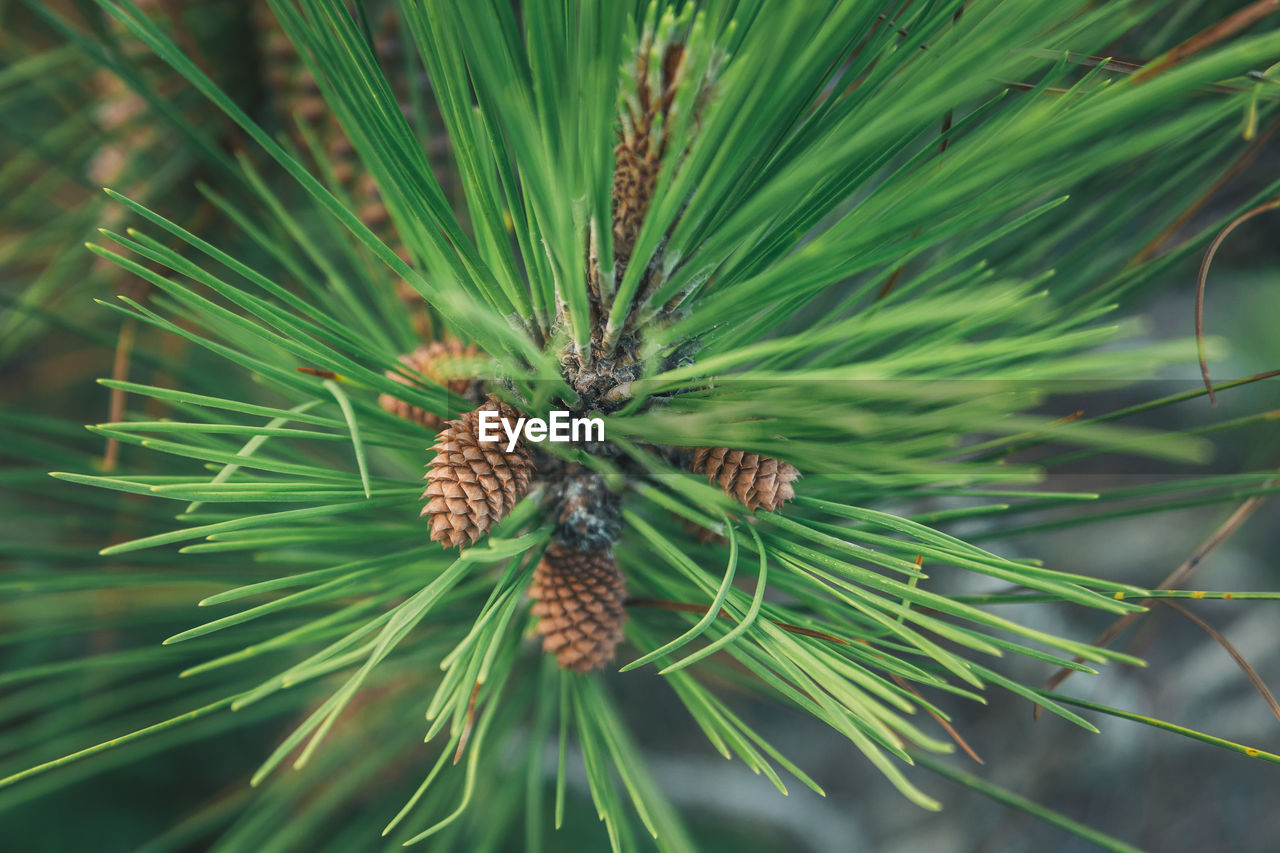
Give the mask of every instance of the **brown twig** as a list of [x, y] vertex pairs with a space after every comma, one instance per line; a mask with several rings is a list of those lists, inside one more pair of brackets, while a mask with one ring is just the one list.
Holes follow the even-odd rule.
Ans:
[[[943, 118], [940, 131], [941, 140], [938, 149], [939, 156], [946, 153], [951, 141], [949, 133], [952, 128], [954, 117], [952, 109], [948, 109]], [[895, 269], [880, 290], [876, 298], [878, 302], [887, 297], [893, 290], [905, 269], [905, 262]], [[953, 25], [958, 22], [963, 14], [965, 6], [961, 5], [954, 14], [952, 20]], [[912, 236], [912, 240], [918, 238], [921, 232], [921, 227], [917, 227]], [[905, 6], [899, 10], [899, 15], [905, 10]], [[905, 36], [906, 32], [898, 31]]]
[[338, 380], [343, 379], [340, 375], [330, 370], [310, 367], [295, 367], [297, 372], [323, 379]]
[[[1110, 58], [1080, 54], [1070, 53], [1067, 59], [1077, 65], [1087, 68], [1101, 68], [1106, 71], [1124, 75], [1134, 75], [1143, 71], [1144, 66], [1136, 63]], [[1202, 87], [1202, 91], [1232, 95], [1239, 94], [1248, 90], [1240, 85], [1217, 84]], [[1034, 51], [1035, 55], [1056, 60], [1060, 54], [1053, 51]], [[1057, 90], [1062, 93], [1068, 90]]]
[[[960, 748], [973, 760], [980, 765], [985, 765], [984, 761], [949, 722], [925, 703], [923, 695], [898, 674], [890, 672], [889, 675], [899, 687], [913, 695], [921, 701], [921, 705], [939, 724]], [[917, 555], [913, 561], [917, 569], [923, 569], [924, 555]], [[878, 658], [884, 658], [880, 654], [872, 652]], [[870, 643], [863, 640], [863, 644], [870, 647]], [[920, 608], [922, 612], [929, 608]], [[899, 621], [903, 620], [900, 614]]]
[[1202, 619], [1185, 607], [1170, 599], [1162, 599], [1160, 602], [1187, 618], [1207, 633], [1229, 653], [1257, 691], [1268, 705], [1275, 717], [1280, 721], [1280, 704], [1259, 675], [1243, 656], [1223, 635]]
[[1212, 241], [1205, 254], [1199, 269], [1195, 301], [1195, 333], [1200, 370], [1209, 398], [1211, 405], [1216, 405], [1216, 397], [1209, 374], [1204, 346], [1203, 321], [1204, 298], [1208, 272], [1216, 253], [1226, 238], [1240, 225], [1261, 214], [1280, 207], [1280, 199], [1276, 199], [1258, 206], [1242, 214], [1226, 226]]
[[949, 109], [944, 115], [942, 122], [940, 133], [942, 138], [938, 150], [938, 154], [944, 154], [949, 146], [951, 140], [949, 133], [953, 125], [953, 109]]
[[1163, 244], [1179, 231], [1215, 197], [1231, 181], [1241, 174], [1254, 160], [1280, 128], [1280, 116], [1271, 125], [1254, 139], [1237, 158], [1233, 164], [1194, 202], [1189, 206], [1167, 227], [1158, 235], [1146, 244], [1130, 264], [1135, 266], [1145, 262], [1156, 256]]
[[[880, 26], [887, 21], [896, 31], [904, 39], [910, 32], [898, 26], [897, 20], [909, 7], [914, 0], [904, 0], [903, 5], [890, 17], [888, 13], [879, 13], [876, 20], [863, 38], [855, 47], [845, 61], [846, 66], [850, 66], [868, 44], [870, 44]], [[865, 72], [842, 90], [841, 96], [848, 96], [858, 88], [867, 78], [878, 62], [878, 58], [873, 60]]]
[[[1265, 497], [1260, 495], [1247, 499], [1181, 564], [1154, 589], [1161, 590], [1173, 589], [1181, 585], [1209, 554], [1236, 531], [1261, 504]], [[1119, 618], [1093, 640], [1091, 646], [1105, 647], [1143, 616], [1146, 611], [1129, 613]], [[1045, 684], [1045, 689], [1052, 690], [1061, 685], [1075, 670], [1062, 667]], [[1137, 603], [1148, 608], [1155, 599], [1144, 599]], [[1041, 709], [1037, 705], [1033, 713], [1034, 719], [1039, 719]], [[1277, 480], [1268, 480], [1263, 487], [1268, 488]], [[1085, 663], [1084, 658], [1076, 657], [1075, 663]]]
[[965, 753], [978, 764], [985, 765], [984, 761], [970, 746], [948, 721], [924, 703], [924, 698], [915, 688], [911, 686], [901, 677], [895, 673], [890, 673], [890, 677], [903, 689], [921, 700], [923, 708], [930, 714]]
[[[124, 382], [128, 377], [132, 349], [136, 338], [136, 321], [131, 317], [126, 317], [123, 322], [119, 331], [113, 360], [112, 379], [117, 382]], [[117, 387], [110, 390], [108, 418], [110, 422], [119, 422], [124, 418], [125, 393], [123, 389]], [[114, 436], [107, 440], [102, 463], [102, 468], [106, 473], [114, 470], [118, 461], [119, 449], [119, 441]]]
[[478, 680], [473, 687], [468, 706], [465, 723], [452, 763], [457, 766], [462, 756], [474, 726], [476, 710], [477, 698], [481, 685]]
[[[643, 607], [690, 613], [703, 614], [708, 613], [710, 606], [662, 599], [630, 598], [625, 601], [625, 607]], [[769, 621], [785, 631], [799, 635], [811, 637], [843, 645], [850, 645], [849, 641], [824, 632], [775, 620], [769, 618]], [[717, 618], [725, 618], [729, 616], [723, 609], [717, 614]]]
[[1266, 17], [1280, 10], [1280, 0], [1258, 0], [1214, 24], [1192, 37], [1174, 47], [1148, 64], [1132, 78], [1137, 83], [1152, 79], [1203, 50], [1249, 27]]
[[[906, 267], [905, 261], [895, 269], [877, 294], [876, 300], [879, 301], [887, 297], [895, 287]], [[913, 233], [911, 239], [914, 240], [918, 238], [921, 232], [921, 227], [917, 227]]]

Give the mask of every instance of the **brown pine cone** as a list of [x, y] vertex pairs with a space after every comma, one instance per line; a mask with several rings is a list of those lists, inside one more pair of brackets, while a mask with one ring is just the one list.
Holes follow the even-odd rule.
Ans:
[[[399, 361], [408, 369], [424, 376], [459, 396], [467, 396], [472, 389], [472, 379], [465, 375], [468, 371], [462, 361], [476, 358], [478, 351], [474, 345], [464, 345], [455, 338], [444, 342], [435, 341], [419, 347], [413, 352], [400, 356]], [[389, 394], [384, 393], [379, 396], [378, 402], [381, 407], [392, 414], [419, 424], [434, 431], [439, 429], [444, 422], [443, 418]], [[411, 385], [411, 380], [397, 371], [386, 371], [387, 377], [407, 386]]]
[[616, 165], [612, 193], [615, 256], [619, 265], [624, 267], [629, 258], [651, 199], [660, 164], [659, 160], [647, 152], [647, 138], [638, 146], [634, 140], [624, 139], [615, 149]]
[[623, 634], [622, 627], [625, 617], [625, 582], [608, 547], [584, 552], [558, 543], [552, 543], [535, 571], [529, 594], [535, 601], [531, 611], [539, 619], [536, 630], [543, 638], [543, 651], [554, 654], [560, 667], [584, 673], [599, 669], [612, 659]]
[[429, 483], [422, 497], [428, 501], [420, 515], [430, 516], [431, 539], [449, 547], [458, 547], [476, 542], [504, 517], [527, 492], [532, 474], [532, 453], [521, 437], [511, 452], [507, 452], [505, 435], [500, 441], [481, 443], [479, 439], [479, 412], [486, 410], [498, 412], [501, 423], [509, 421], [513, 428], [520, 415], [515, 409], [491, 397], [479, 408], [445, 424], [433, 448], [436, 452], [425, 478]]
[[771, 512], [795, 496], [791, 485], [799, 476], [798, 470], [788, 463], [754, 453], [721, 447], [709, 448], [693, 448], [690, 454], [689, 469], [695, 473], [705, 474], [709, 481], [717, 485], [727, 494], [741, 502], [751, 511], [762, 507]]

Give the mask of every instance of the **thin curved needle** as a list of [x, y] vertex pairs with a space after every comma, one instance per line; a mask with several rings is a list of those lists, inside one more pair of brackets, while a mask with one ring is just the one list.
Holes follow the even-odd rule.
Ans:
[[1256, 216], [1280, 206], [1280, 199], [1275, 199], [1247, 211], [1228, 224], [1214, 239], [1206, 251], [1199, 270], [1195, 303], [1195, 333], [1200, 370], [1208, 393], [1211, 405], [1216, 405], [1216, 396], [1210, 379], [1204, 345], [1203, 322], [1204, 299], [1208, 272], [1216, 253], [1224, 241], [1237, 227]]

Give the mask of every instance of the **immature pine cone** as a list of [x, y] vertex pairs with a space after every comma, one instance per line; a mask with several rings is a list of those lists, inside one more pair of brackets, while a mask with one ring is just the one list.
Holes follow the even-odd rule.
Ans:
[[666, 45], [662, 52], [660, 69], [650, 69], [652, 43], [646, 41], [637, 52], [635, 73], [636, 83], [635, 100], [624, 108], [624, 119], [615, 151], [616, 164], [612, 192], [612, 217], [614, 252], [619, 268], [625, 268], [651, 200], [667, 143], [663, 122], [668, 121], [684, 56], [683, 44], [675, 43]]
[[513, 428], [520, 415], [514, 408], [492, 398], [479, 408], [445, 424], [433, 448], [436, 452], [425, 479], [429, 482], [422, 498], [429, 500], [420, 514], [430, 517], [431, 539], [452, 548], [476, 542], [510, 511], [528, 490], [532, 469], [532, 453], [521, 437], [511, 452], [507, 452], [505, 435], [497, 442], [480, 443], [479, 438], [479, 417], [482, 410], [498, 411], [501, 423], [509, 421]]
[[[435, 341], [418, 348], [413, 352], [400, 356], [399, 361], [410, 370], [422, 375], [445, 387], [453, 394], [466, 396], [470, 389], [472, 380], [463, 375], [461, 360], [476, 358], [477, 351], [474, 345], [465, 346], [457, 339], [444, 342]], [[444, 422], [443, 418], [386, 393], [379, 395], [379, 404], [384, 410], [433, 430], [438, 430]], [[386, 372], [387, 377], [407, 386], [411, 384], [408, 378], [395, 370]]]
[[719, 485], [724, 492], [744, 504], [751, 511], [761, 507], [771, 512], [795, 496], [791, 483], [799, 477], [798, 469], [788, 463], [754, 453], [721, 447], [709, 448], [701, 447], [691, 449], [689, 469], [695, 473], [705, 474], [710, 482]]
[[621, 638], [624, 619], [625, 581], [609, 549], [603, 548], [583, 552], [558, 543], [552, 543], [534, 573], [530, 594], [535, 601], [531, 612], [539, 619], [536, 630], [543, 638], [543, 650], [554, 654], [560, 667], [584, 673], [599, 669], [612, 659]]

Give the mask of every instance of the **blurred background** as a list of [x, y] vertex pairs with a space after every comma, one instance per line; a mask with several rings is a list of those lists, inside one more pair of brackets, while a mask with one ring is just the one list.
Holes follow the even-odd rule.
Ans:
[[[74, 425], [107, 421], [111, 400], [96, 378], [111, 374], [121, 352], [119, 320], [91, 302], [117, 286], [79, 245], [105, 215], [101, 195], [84, 177], [98, 151], [80, 142], [102, 113], [69, 122], [102, 92], [53, 28], [22, 3], [0, 2], [0, 96], [4, 97], [0, 160], [4, 212], [0, 219], [0, 466], [0, 621], [0, 758], [37, 742], [50, 758], [91, 743], [64, 723], [92, 704], [120, 702], [95, 670], [59, 672], [53, 662], [118, 651], [127, 669], [129, 649], [166, 638], [196, 618], [183, 608], [220, 587], [217, 578], [199, 577], [130, 595], [76, 580], [89, 572], [145, 572], [147, 565], [117, 565], [93, 555], [102, 542], [130, 538], [156, 520], [143, 506], [47, 480], [42, 472], [98, 458], [103, 443]], [[825, 800], [797, 783], [783, 799], [767, 780], [719, 757], [651, 672], [608, 677], [660, 781], [706, 851], [1076, 851], [1090, 844], [938, 777], [921, 783], [946, 804], [940, 815], [922, 812], [901, 797], [849, 747], [813, 720], [740, 694], [734, 707], [828, 791]], [[985, 763], [983, 777], [1113, 835], [1157, 851], [1271, 851], [1280, 847], [1280, 768], [1134, 723], [1099, 717], [1095, 736], [1050, 715], [1034, 722], [1028, 702], [997, 692], [986, 707], [956, 702], [954, 725]], [[296, 720], [267, 712], [237, 728], [206, 725], [196, 741], [159, 736], [118, 761], [109, 754], [0, 792], [0, 851], [136, 850], [184, 820], [184, 833], [168, 836], [163, 849], [209, 850], [209, 831], [254, 796], [245, 779]], [[1175, 611], [1158, 605], [1116, 644], [1148, 659], [1146, 669], [1110, 666], [1099, 676], [1076, 675], [1068, 684], [1074, 694], [1280, 752], [1280, 724], [1220, 643]], [[981, 541], [1012, 557], [1053, 555], [1054, 567], [1152, 586], [1192, 555], [1238, 505], [1215, 504]], [[1209, 277], [1206, 328], [1229, 341], [1229, 354], [1210, 365], [1219, 382], [1280, 368], [1280, 211], [1245, 223], [1224, 244]], [[1213, 590], [1280, 587], [1280, 502], [1271, 498], [1205, 560], [1185, 586]], [[1277, 602], [1205, 601], [1194, 612], [1224, 634], [1266, 683], [1280, 686], [1280, 614]], [[277, 818], [309, 806], [351, 815], [399, 803], [421, 778], [421, 767], [391, 761], [381, 776], [326, 802], [328, 767], [313, 765], [307, 798], [281, 798]], [[1112, 56], [1136, 62], [1155, 56], [1247, 3], [1185, 0], [1115, 46]], [[1185, 338], [1191, 331], [1198, 256], [1172, 267], [1141, 299], [1153, 339]], [[1222, 392], [1215, 408], [1203, 396], [1159, 411], [1148, 423], [1188, 429], [1280, 407], [1275, 381]], [[1183, 227], [1189, 232], [1219, 218], [1274, 181], [1280, 170], [1280, 143], [1264, 132], [1248, 160]], [[1212, 472], [1280, 466], [1274, 419], [1216, 438]], [[210, 43], [234, 51], [242, 102], [261, 112], [267, 97], [252, 84], [262, 64], [262, 41], [224, 21], [209, 20]], [[1187, 471], [1083, 465], [1044, 484], [1046, 489], [1090, 491], [1150, 482]], [[183, 368], [181, 346], [157, 336], [133, 342], [130, 378], [160, 385]], [[569, 775], [577, 803], [559, 849], [601, 850], [604, 835], [593, 821], [581, 770]], [[1104, 402], [1114, 409], [1198, 387], [1198, 368], [1190, 363], [1159, 382], [1125, 389]], [[1086, 639], [1108, 626], [1106, 615], [1036, 607], [1036, 627]], [[158, 151], [150, 167], [175, 174], [175, 188], [204, 176], [203, 166], [160, 140], [143, 140]], [[55, 563], [69, 571], [65, 595], [26, 597], [23, 577]], [[1033, 683], [1052, 671], [1020, 658], [1015, 675]], [[198, 206], [178, 189], [159, 200], [164, 211]], [[45, 621], [56, 609], [57, 619], [99, 626], [72, 635]], [[193, 124], [220, 132], [209, 108], [191, 106]], [[71, 160], [45, 157], [50, 134], [60, 134]], [[40, 54], [49, 74], [8, 74]], [[981, 538], [987, 528], [973, 522], [952, 525], [949, 532]], [[107, 730], [135, 709], [125, 702], [104, 715]], [[345, 735], [384, 749], [374, 727]], [[86, 3], [52, 3], [67, 15], [92, 15]], [[5, 675], [45, 664], [51, 680]], [[1052, 404], [1067, 413], [1081, 402], [1068, 399]]]

